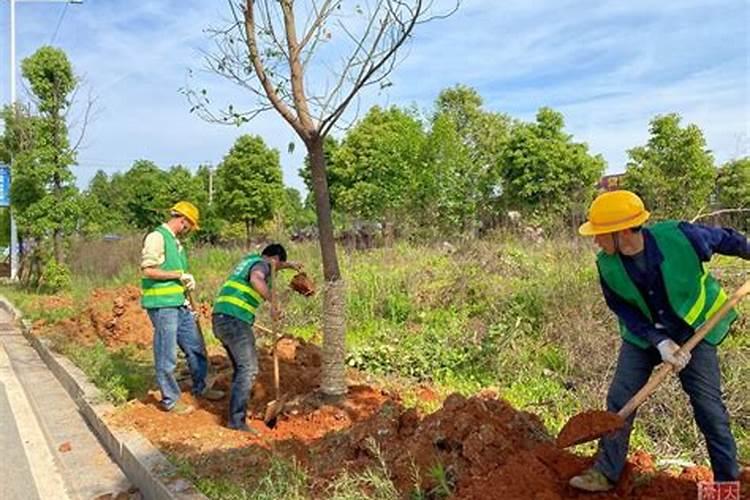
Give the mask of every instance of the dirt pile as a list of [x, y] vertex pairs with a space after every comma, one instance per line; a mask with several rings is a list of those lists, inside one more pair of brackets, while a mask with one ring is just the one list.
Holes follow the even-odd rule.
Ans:
[[109, 345], [135, 345], [143, 347], [152, 345], [152, 328], [151, 323], [145, 312], [140, 305], [140, 290], [135, 285], [116, 290], [97, 289], [93, 290], [86, 313], [97, 336], [102, 339]]
[[438, 487], [439, 474], [434, 471], [440, 470], [448, 482], [459, 487], [489, 473], [499, 464], [516, 453], [532, 449], [551, 440], [540, 421], [532, 414], [516, 411], [507, 402], [495, 398], [491, 392], [480, 396], [468, 398], [455, 394], [448, 397], [439, 411], [422, 417], [412, 409], [405, 409], [395, 401], [386, 401], [376, 414], [352, 427], [346, 436], [323, 440], [316, 449], [316, 454], [333, 457], [334, 462], [358, 469], [375, 462], [379, 454], [385, 461], [399, 489], [406, 492], [418, 485], [424, 492]]
[[[268, 350], [259, 350], [259, 370], [249, 404], [249, 424], [261, 433], [258, 437], [229, 430], [224, 426], [229, 397], [217, 402], [198, 400], [189, 395], [189, 380], [183, 380], [183, 399], [198, 408], [190, 415], [180, 416], [160, 411], [157, 391], [127, 405], [111, 418], [118, 427], [134, 426], [163, 450], [199, 465], [199, 474], [247, 484], [261, 476], [272, 454], [293, 457], [309, 471], [315, 491], [322, 491], [328, 481], [345, 470], [355, 472], [384, 463], [388, 473], [404, 496], [418, 489], [434, 496], [445, 485], [460, 499], [525, 499], [592, 498], [570, 488], [566, 482], [591, 464], [591, 459], [560, 448], [535, 415], [517, 410], [490, 391], [468, 398], [455, 394], [448, 397], [438, 411], [425, 416], [403, 406], [398, 395], [365, 385], [351, 385], [343, 400], [331, 405], [315, 395], [320, 383], [321, 353], [318, 346], [285, 336], [279, 343], [281, 390], [290, 400], [274, 429], [267, 428], [261, 420], [267, 404], [274, 398], [272, 358]], [[95, 289], [78, 316], [44, 327], [48, 332], [62, 333], [86, 344], [101, 340], [111, 348], [133, 345], [149, 348], [152, 336], [151, 323], [139, 304], [140, 290], [133, 286], [115, 290]], [[710, 471], [704, 467], [691, 468], [674, 475], [656, 471], [650, 455], [634, 453], [616, 490], [596, 497], [600, 499], [695, 499], [698, 481], [710, 479]], [[232, 368], [221, 347], [210, 348], [210, 361], [217, 376], [215, 387], [230, 392]], [[438, 395], [425, 386], [416, 393], [425, 400], [434, 401]], [[204, 325], [210, 318], [210, 305], [199, 304], [199, 312]], [[750, 495], [750, 485], [745, 484], [745, 495]], [[584, 429], [592, 423], [582, 418]]]
[[[269, 352], [260, 352], [260, 372], [250, 400], [250, 425], [261, 433], [258, 437], [232, 431], [224, 427], [229, 398], [216, 402], [197, 400], [186, 394], [182, 397], [197, 407], [197, 411], [185, 417], [159, 411], [156, 392], [141, 402], [133, 402], [112, 419], [119, 426], [133, 425], [164, 450], [200, 465], [202, 475], [247, 483], [249, 477], [259, 477], [272, 454], [293, 457], [308, 470], [316, 490], [345, 470], [354, 472], [378, 465], [382, 460], [399, 490], [407, 495], [418, 487], [424, 492], [437, 491], [441, 482], [448, 484], [457, 498], [476, 499], [528, 499], [592, 498], [570, 488], [566, 482], [591, 464], [591, 458], [578, 456], [559, 447], [535, 415], [517, 410], [490, 391], [468, 398], [455, 394], [448, 397], [438, 411], [425, 416], [403, 407], [398, 396], [364, 385], [352, 385], [343, 401], [335, 405], [327, 404], [314, 396], [320, 377], [320, 349], [315, 345], [289, 338], [281, 340], [281, 391], [292, 396], [275, 429], [266, 428], [261, 419], [267, 403], [273, 398], [272, 359]], [[634, 453], [615, 491], [596, 497], [604, 499], [695, 499], [697, 481], [711, 478], [710, 471], [704, 467], [689, 468], [678, 475], [656, 472], [652, 458], [644, 453]], [[231, 366], [224, 356], [214, 355], [210, 358], [219, 375], [217, 387], [230, 390]]]
[[53, 324], [36, 323], [35, 328], [43, 334], [60, 334], [85, 344], [91, 344], [99, 340], [103, 341], [108, 347], [121, 347], [127, 345], [133, 345], [141, 347], [150, 346], [152, 341], [152, 329], [150, 321], [147, 315], [140, 305], [140, 289], [135, 286], [129, 286], [117, 289], [96, 289], [92, 291], [82, 310], [75, 317], [66, 319]]

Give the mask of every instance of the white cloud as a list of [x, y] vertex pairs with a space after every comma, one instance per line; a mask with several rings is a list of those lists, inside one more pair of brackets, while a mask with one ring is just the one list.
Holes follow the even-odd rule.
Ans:
[[[549, 105], [564, 112], [569, 130], [608, 160], [612, 170], [622, 169], [627, 148], [646, 142], [648, 122], [656, 113], [677, 112], [701, 127], [719, 162], [737, 154], [738, 136], [750, 136], [750, 40], [748, 31], [750, 3], [734, 0], [715, 1], [683, 0], [679, 2], [570, 0], [521, 1], [466, 0], [456, 16], [418, 28], [404, 61], [393, 76], [395, 86], [385, 91], [370, 91], [361, 98], [363, 108], [376, 103], [429, 107], [441, 89], [459, 82], [477, 87], [489, 108], [529, 120], [540, 106]], [[201, 68], [199, 49], [209, 44], [203, 28], [221, 23], [228, 15], [225, 2], [150, 0], [136, 2], [89, 0], [82, 5], [70, 5], [56, 40], [99, 98], [103, 110], [90, 129], [77, 174], [84, 185], [99, 166], [126, 168], [137, 158], [148, 158], [165, 167], [177, 162], [193, 166], [206, 161], [217, 163], [240, 133], [257, 133], [281, 152], [286, 181], [297, 188], [303, 186], [295, 172], [303, 160], [299, 140], [294, 154], [287, 154], [287, 143], [296, 140], [290, 128], [271, 112], [239, 129], [207, 124], [188, 113], [188, 104], [177, 90], [185, 84], [186, 68]], [[63, 6], [43, 3], [18, 5], [18, 60], [49, 40]], [[197, 80], [209, 87], [218, 101], [252, 105], [251, 96], [227, 82], [202, 73]], [[7, 66], [0, 69], [3, 94], [7, 100]], [[7, 30], [7, 8], [0, 12], [0, 29]], [[1, 37], [0, 53], [7, 54], [7, 37]]]

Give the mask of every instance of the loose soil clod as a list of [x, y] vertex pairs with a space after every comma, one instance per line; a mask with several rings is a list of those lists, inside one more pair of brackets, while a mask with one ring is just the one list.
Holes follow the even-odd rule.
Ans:
[[625, 422], [620, 416], [615, 413], [598, 410], [591, 410], [574, 415], [565, 425], [561, 430], [556, 441], [558, 447], [563, 448], [597, 439], [609, 433], [616, 431], [624, 426]]

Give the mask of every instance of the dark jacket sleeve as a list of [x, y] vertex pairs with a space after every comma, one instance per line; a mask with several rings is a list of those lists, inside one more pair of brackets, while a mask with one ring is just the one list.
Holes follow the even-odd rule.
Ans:
[[600, 283], [607, 305], [624, 323], [630, 332], [655, 346], [660, 342], [669, 338], [666, 334], [662, 333], [640, 310], [625, 301], [608, 286], [600, 276]]
[[744, 235], [733, 229], [720, 227], [713, 227], [685, 222], [680, 222], [679, 227], [691, 243], [699, 257], [703, 261], [709, 261], [714, 253], [730, 256], [735, 256], [750, 260], [750, 242]]

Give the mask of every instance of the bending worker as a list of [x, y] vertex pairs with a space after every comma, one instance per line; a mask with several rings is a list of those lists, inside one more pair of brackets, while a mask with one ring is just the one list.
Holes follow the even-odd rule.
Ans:
[[[727, 296], [716, 279], [703, 266], [715, 253], [750, 259], [750, 245], [746, 237], [732, 229], [711, 227], [676, 221], [665, 221], [642, 227], [650, 215], [640, 198], [632, 192], [621, 190], [603, 193], [594, 200], [589, 210], [588, 221], [579, 228], [580, 235], [592, 236], [601, 249], [596, 259], [604, 297], [610, 309], [617, 315], [622, 339], [616, 370], [607, 395], [607, 411], [618, 412], [648, 380], [655, 366], [662, 362], [670, 363], [678, 373], [681, 385], [689, 397], [696, 422], [705, 438], [715, 481], [733, 481], [739, 478], [736, 443], [730, 429], [729, 416], [721, 396], [721, 376], [716, 348], [725, 337], [737, 314], [732, 309], [691, 352], [677, 354], [679, 347], [727, 300]], [[625, 465], [634, 414], [627, 419], [624, 428], [600, 440], [596, 461], [590, 469], [570, 480], [572, 487], [588, 491], [608, 491], [618, 481]]]
[[[271, 299], [272, 277], [275, 271], [291, 268], [300, 271], [302, 267], [299, 263], [287, 262], [287, 252], [281, 244], [271, 244], [266, 246], [260, 255], [253, 253], [248, 254], [237, 264], [227, 280], [223, 284], [214, 303], [212, 318], [213, 333], [222, 343], [232, 363], [233, 373], [228, 419], [229, 428], [253, 434], [258, 433], [246, 423], [247, 406], [251, 389], [258, 370], [257, 356], [253, 326], [257, 310], [263, 302]], [[275, 321], [280, 317], [280, 310], [272, 307], [271, 314]]]
[[224, 393], [208, 388], [206, 381], [208, 363], [204, 344], [197, 330], [193, 314], [188, 305], [186, 290], [195, 289], [195, 278], [187, 272], [188, 266], [186, 253], [178, 238], [186, 236], [190, 231], [198, 228], [199, 213], [197, 208], [189, 202], [180, 201], [171, 208], [169, 221], [158, 227], [145, 237], [142, 255], [142, 305], [147, 311], [154, 328], [153, 348], [157, 382], [161, 392], [161, 405], [164, 410], [182, 414], [190, 413], [194, 407], [180, 402], [180, 389], [174, 374], [177, 362], [177, 346], [184, 352], [192, 379], [192, 392], [196, 396], [212, 400], [222, 399]]

